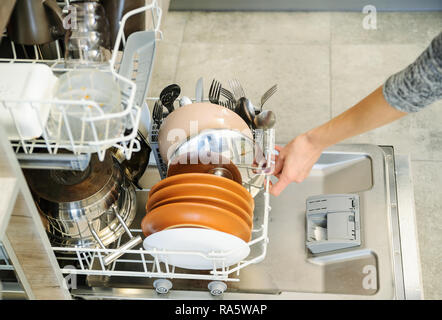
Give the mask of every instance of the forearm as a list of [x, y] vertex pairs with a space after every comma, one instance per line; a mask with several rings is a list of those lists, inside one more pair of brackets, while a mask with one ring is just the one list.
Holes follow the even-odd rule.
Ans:
[[328, 147], [348, 138], [358, 135], [371, 130], [377, 128], [394, 121], [408, 114], [398, 110], [389, 105], [384, 97], [381, 86], [354, 106], [326, 123], [307, 132], [306, 135], [311, 142], [320, 149]]

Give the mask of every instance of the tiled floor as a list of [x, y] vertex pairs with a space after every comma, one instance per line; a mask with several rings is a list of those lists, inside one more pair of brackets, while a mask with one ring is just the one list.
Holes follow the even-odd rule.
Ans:
[[[164, 39], [159, 46], [150, 95], [158, 95], [163, 87], [174, 82], [180, 84], [183, 94], [193, 97], [195, 84], [199, 77], [204, 77], [206, 94], [213, 76], [225, 83], [228, 79], [239, 78], [249, 97], [257, 102], [263, 92], [275, 83], [279, 86], [277, 94], [266, 105], [276, 112], [278, 121], [277, 127], [278, 141], [285, 142], [305, 131], [320, 124], [350, 107], [384, 82], [388, 76], [410, 64], [442, 29], [442, 12], [422, 13], [377, 13], [377, 30], [366, 30], [362, 28], [363, 15], [359, 13], [318, 13], [296, 12], [284, 13], [240, 12], [168, 12], [163, 25]], [[395, 123], [351, 139], [345, 142], [363, 142], [396, 146], [396, 152], [411, 153], [416, 205], [418, 230], [425, 298], [442, 300], [442, 100], [420, 112], [406, 117]]]

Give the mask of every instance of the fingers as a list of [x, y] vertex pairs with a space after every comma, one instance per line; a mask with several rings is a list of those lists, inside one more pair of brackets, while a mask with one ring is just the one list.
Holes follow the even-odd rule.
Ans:
[[274, 146], [277, 151], [280, 152], [282, 151], [283, 147], [276, 145]]
[[279, 155], [275, 155], [275, 166], [274, 170], [273, 175], [277, 175], [280, 174], [284, 166], [284, 163], [285, 157], [282, 151], [283, 149], [282, 147], [278, 146], [275, 145], [275, 149], [279, 152]]
[[279, 196], [282, 191], [291, 183], [290, 179], [288, 179], [285, 175], [281, 175], [279, 179], [276, 183], [271, 185], [270, 192], [271, 194], [275, 196]]

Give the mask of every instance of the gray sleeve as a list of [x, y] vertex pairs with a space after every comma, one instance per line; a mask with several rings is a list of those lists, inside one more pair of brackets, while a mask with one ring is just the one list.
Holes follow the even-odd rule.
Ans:
[[434, 38], [428, 48], [411, 64], [403, 70], [389, 77], [383, 87], [383, 94], [386, 100], [390, 105], [399, 110], [405, 112], [416, 112], [437, 100], [442, 99], [442, 32]]

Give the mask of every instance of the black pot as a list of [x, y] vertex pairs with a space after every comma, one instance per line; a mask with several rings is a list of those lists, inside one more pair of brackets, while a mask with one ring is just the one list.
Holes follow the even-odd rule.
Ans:
[[[119, 28], [119, 23], [124, 15], [128, 12], [135, 9], [145, 6], [145, 0], [100, 0], [100, 3], [104, 6], [106, 13], [110, 26], [110, 32], [111, 46], [114, 47]], [[135, 32], [145, 30], [145, 13], [144, 12], [135, 15], [129, 18], [126, 23], [124, 30], [124, 34], [126, 38], [131, 34]], [[121, 45], [119, 50], [123, 50], [122, 49]]]
[[8, 25], [7, 30], [9, 38], [18, 44], [29, 45], [38, 45], [51, 42], [61, 37], [65, 33], [65, 29], [63, 27], [63, 16], [62, 11], [55, 0], [42, 0], [38, 1], [32, 0], [17, 0]]

